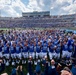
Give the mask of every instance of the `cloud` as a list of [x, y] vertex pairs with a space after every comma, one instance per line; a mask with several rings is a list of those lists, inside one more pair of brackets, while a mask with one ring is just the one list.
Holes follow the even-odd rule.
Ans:
[[76, 4], [72, 4], [66, 7], [62, 7], [62, 10], [69, 14], [75, 14], [76, 12], [76, 8], [73, 7], [76, 7]]
[[28, 12], [37, 11], [41, 11], [41, 9], [38, 4], [37, 1], [38, 0], [29, 0], [29, 4], [28, 2], [27, 8], [31, 11]]
[[76, 12], [76, 8], [73, 7], [76, 7], [76, 5], [75, 1], [71, 0], [55, 0], [55, 3], [54, 1], [50, 8], [51, 14], [56, 15], [60, 15], [73, 14]]
[[50, 11], [50, 14], [54, 15], [67, 14], [71, 14], [76, 12], [76, 8], [73, 7], [76, 7], [76, 0], [28, 0], [27, 5], [25, 0], [24, 1], [23, 3], [21, 0], [10, 0], [13, 2], [10, 2], [10, 4], [4, 2], [7, 0], [0, 0], [1, 1], [4, 3], [2, 4], [1, 2], [0, 6], [1, 14], [3, 16], [15, 17], [19, 17], [22, 16], [22, 12], [26, 12], [39, 11]]
[[53, 4], [53, 0], [36, 0], [40, 8], [44, 11], [49, 11], [52, 4]]
[[[1, 8], [0, 9], [3, 17], [4, 16], [5, 16], [8, 17], [6, 16], [12, 17], [16, 17], [14, 16], [18, 17], [21, 16], [22, 12], [27, 11], [28, 11], [28, 10], [25, 5], [20, 1], [22, 0], [12, 0], [11, 4], [10, 5], [8, 4], [1, 4], [0, 6]], [[4, 2], [6, 1], [4, 0], [3, 0]], [[7, 15], [5, 15], [5, 14], [6, 14]]]

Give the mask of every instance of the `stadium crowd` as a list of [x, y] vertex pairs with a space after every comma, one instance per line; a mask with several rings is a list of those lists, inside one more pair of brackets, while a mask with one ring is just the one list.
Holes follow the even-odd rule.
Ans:
[[[60, 58], [66, 58], [65, 64], [66, 63], [67, 64], [71, 64], [72, 66], [72, 72], [71, 72], [69, 68], [64, 68], [64, 70], [60, 73], [62, 74], [60, 75], [71, 75], [73, 74], [72, 73], [76, 72], [76, 61], [75, 63], [76, 59], [74, 62], [71, 62], [70, 58], [72, 57], [76, 58], [76, 34], [72, 33], [65, 33], [64, 31], [60, 30], [10, 30], [5, 33], [1, 33], [0, 36], [0, 51], [1, 67], [3, 67], [0, 70], [1, 73], [4, 69], [6, 65], [7, 66], [11, 65], [16, 66], [16, 64], [26, 64], [26, 60], [28, 61], [28, 73], [31, 75], [43, 75], [41, 74], [46, 75], [59, 75], [57, 68], [60, 69], [57, 67], [61, 65], [59, 63]], [[18, 67], [13, 69], [11, 75], [16, 75], [18, 69], [21, 75], [23, 75], [22, 66], [18, 66]], [[32, 64], [33, 64], [32, 60], [33, 60], [36, 59], [36, 61], [34, 61], [34, 65], [36, 65], [36, 68], [34, 72], [32, 70]], [[42, 74], [41, 69], [40, 63], [42, 63], [44, 67], [44, 71]], [[54, 58], [58, 60], [56, 64], [54, 60], [52, 59]], [[66, 71], [70, 74], [68, 74], [63, 74], [63, 71], [65, 72]], [[50, 61], [51, 61], [51, 66], [50, 63], [48, 61], [48, 56]], [[63, 68], [61, 69], [59, 71], [60, 72]], [[76, 73], [74, 74], [73, 75], [75, 75], [76, 75]], [[12, 73], [15, 72], [15, 74]], [[26, 59], [28, 59], [29, 57], [29, 60]]]
[[43, 17], [24, 17], [16, 18], [2, 17], [0, 19], [0, 27], [5, 28], [5, 27], [10, 28], [14, 28], [16, 27], [21, 28], [19, 27], [23, 28], [30, 27], [28, 28], [33, 27], [41, 27], [45, 28], [46, 26], [46, 28], [51, 27], [75, 27], [76, 23], [75, 15], [71, 16], [69, 15], [65, 15], [67, 16], [57, 16]]

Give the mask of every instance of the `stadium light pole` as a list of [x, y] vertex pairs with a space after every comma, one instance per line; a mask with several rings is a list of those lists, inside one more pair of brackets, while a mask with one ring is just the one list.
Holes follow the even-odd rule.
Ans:
[[53, 7], [49, 8], [52, 10], [50, 11], [52, 16], [52, 13]]

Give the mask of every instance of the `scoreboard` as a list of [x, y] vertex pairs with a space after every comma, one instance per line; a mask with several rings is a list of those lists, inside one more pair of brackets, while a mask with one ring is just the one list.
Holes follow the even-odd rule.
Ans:
[[22, 13], [22, 17], [41, 17], [46, 16], [50, 16], [50, 11], [40, 12], [34, 11], [36, 12], [24, 12]]

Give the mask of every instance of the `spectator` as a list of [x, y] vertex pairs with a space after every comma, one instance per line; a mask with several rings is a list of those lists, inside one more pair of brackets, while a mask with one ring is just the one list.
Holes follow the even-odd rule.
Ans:
[[46, 61], [45, 66], [44, 64], [45, 70], [44, 71], [44, 75], [48, 75], [48, 61]]
[[41, 70], [40, 62], [38, 62], [35, 69], [34, 75], [42, 75]]
[[24, 75], [22, 68], [22, 66], [18, 66], [16, 69], [15, 66], [12, 70], [12, 71], [11, 75]]
[[0, 60], [1, 68], [0, 69], [0, 73], [4, 71], [5, 67], [5, 63], [4, 65], [3, 60]]
[[20, 67], [20, 75], [24, 75], [22, 68], [22, 64]]
[[61, 75], [73, 75], [69, 68], [67, 67], [66, 67], [61, 71]]
[[58, 74], [55, 67], [55, 62], [52, 58], [51, 63], [51, 65], [48, 70], [48, 75], [58, 75]]
[[16, 69], [15, 66], [12, 70], [12, 71], [11, 75], [17, 75], [17, 72], [19, 68], [19, 65]]
[[32, 58], [31, 55], [28, 61], [28, 73], [29, 75], [33, 75], [32, 66], [33, 61], [32, 63]]
[[74, 49], [73, 58], [76, 58], [76, 40], [74, 43]]
[[75, 63], [72, 67], [71, 72], [72, 70], [73, 75], [76, 75], [76, 60]]

